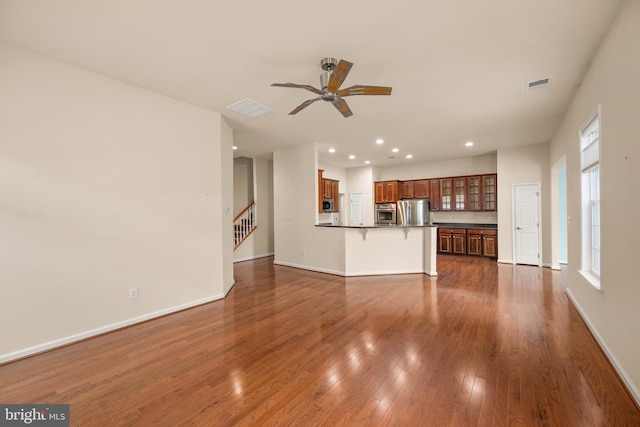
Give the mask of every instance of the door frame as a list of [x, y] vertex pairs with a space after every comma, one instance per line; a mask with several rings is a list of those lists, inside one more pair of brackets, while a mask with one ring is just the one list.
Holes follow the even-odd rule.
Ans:
[[516, 234], [515, 230], [516, 224], [516, 187], [535, 185], [539, 194], [538, 201], [538, 223], [540, 224], [538, 228], [538, 249], [540, 255], [538, 259], [538, 267], [542, 266], [543, 253], [542, 236], [542, 230], [543, 226], [542, 219], [542, 203], [541, 182], [531, 182], [529, 183], [522, 183], [512, 184], [512, 219], [511, 223], [512, 243], [512, 264], [517, 265], [516, 246]]

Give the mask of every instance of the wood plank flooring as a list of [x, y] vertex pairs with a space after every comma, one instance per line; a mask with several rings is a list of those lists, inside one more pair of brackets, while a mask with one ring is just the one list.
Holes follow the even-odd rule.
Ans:
[[640, 413], [564, 293], [566, 273], [534, 267], [503, 265], [490, 260], [468, 257], [438, 256], [438, 278], [418, 274], [348, 278], [272, 265], [272, 257], [235, 264], [236, 285], [225, 299], [88, 340], [0, 367], [0, 403], [70, 403], [71, 425], [96, 426], [243, 426], [247, 425], [348, 426], [640, 426]]

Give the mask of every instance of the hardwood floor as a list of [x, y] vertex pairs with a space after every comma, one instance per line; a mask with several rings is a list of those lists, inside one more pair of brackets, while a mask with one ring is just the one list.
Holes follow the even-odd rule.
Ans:
[[438, 256], [438, 278], [418, 274], [346, 278], [273, 265], [271, 258], [235, 264], [236, 284], [226, 299], [127, 328], [0, 367], [0, 403], [70, 403], [71, 425], [99, 426], [122, 425], [140, 426], [311, 425], [490, 426], [525, 425], [596, 426], [640, 426], [640, 413], [564, 293], [565, 273], [535, 267], [502, 265], [483, 258]]

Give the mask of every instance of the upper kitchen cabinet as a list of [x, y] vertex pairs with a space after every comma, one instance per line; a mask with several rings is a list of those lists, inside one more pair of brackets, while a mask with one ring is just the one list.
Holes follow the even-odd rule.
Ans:
[[421, 180], [417, 180], [403, 181], [399, 182], [399, 194], [398, 199], [425, 198], [429, 198], [430, 192], [429, 180], [425, 179]]
[[423, 180], [414, 180], [414, 197], [417, 198], [429, 198], [430, 196], [430, 187], [429, 180], [425, 179], [421, 179]]
[[[323, 170], [318, 170], [318, 180], [319, 190], [318, 211], [319, 213], [328, 212], [337, 212], [339, 209], [339, 182], [340, 181], [326, 178], [323, 178]], [[323, 200], [332, 200], [334, 209], [331, 211], [327, 211], [323, 209]]]
[[497, 176], [498, 175], [494, 174], [482, 176], [482, 186], [481, 184], [482, 191], [483, 209], [486, 211], [497, 211]]
[[399, 199], [403, 199], [414, 198], [414, 181], [403, 181], [399, 182]]
[[384, 181], [374, 182], [375, 203], [396, 203], [398, 199], [399, 186], [399, 182], [397, 181]]
[[467, 179], [464, 177], [453, 178], [454, 196], [454, 203], [453, 210], [467, 210], [467, 200], [466, 196], [467, 190]]
[[453, 210], [453, 202], [452, 198], [453, 192], [453, 180], [450, 178], [444, 178], [439, 180], [440, 182], [440, 210], [446, 211]]
[[467, 209], [470, 211], [478, 211], [482, 210], [482, 201], [481, 182], [482, 178], [479, 176], [472, 176], [467, 178], [467, 190], [468, 194], [467, 201]]
[[437, 211], [441, 210], [440, 186], [440, 179], [428, 179], [429, 186], [430, 202], [430, 211]]

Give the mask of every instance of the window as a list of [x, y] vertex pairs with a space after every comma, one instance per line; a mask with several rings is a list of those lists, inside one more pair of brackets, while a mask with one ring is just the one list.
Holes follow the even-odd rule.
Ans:
[[600, 182], [600, 106], [587, 122], [580, 132], [582, 188], [582, 249], [581, 274], [595, 287], [601, 290], [601, 256], [600, 197], [601, 193]]

